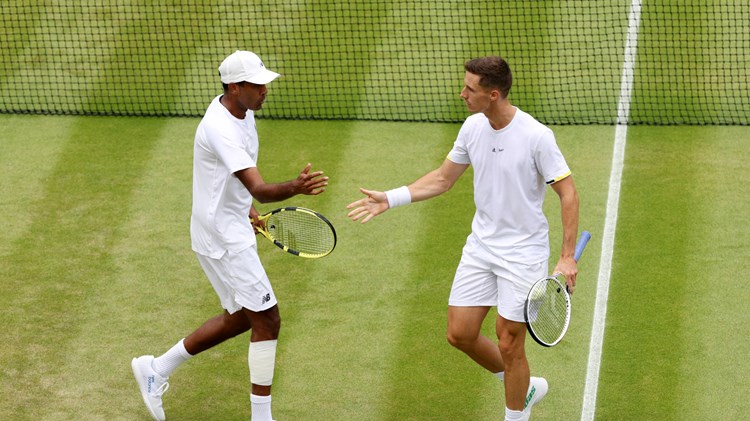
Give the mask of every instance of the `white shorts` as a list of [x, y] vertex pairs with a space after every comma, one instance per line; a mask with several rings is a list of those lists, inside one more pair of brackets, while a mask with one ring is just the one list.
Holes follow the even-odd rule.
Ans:
[[547, 261], [529, 265], [521, 263], [506, 261], [492, 254], [483, 247], [474, 236], [470, 235], [463, 249], [462, 257], [456, 272], [450, 294], [449, 301], [449, 306], [478, 306], [487, 307], [496, 306], [499, 315], [507, 320], [519, 322], [524, 322], [524, 304], [529, 291], [535, 281], [547, 275], [548, 265]]
[[212, 285], [220, 300], [222, 307], [232, 314], [243, 308], [256, 312], [264, 311], [276, 305], [277, 301], [269, 280], [261, 263], [257, 251], [258, 246], [254, 245], [238, 252], [227, 251], [220, 259], [215, 259], [196, 253], [199, 262]]

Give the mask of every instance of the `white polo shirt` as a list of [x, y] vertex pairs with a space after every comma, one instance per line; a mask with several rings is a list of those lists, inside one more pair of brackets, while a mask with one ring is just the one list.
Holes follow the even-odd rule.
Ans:
[[474, 114], [466, 119], [448, 156], [451, 161], [460, 164], [472, 164], [474, 172], [474, 198], [476, 210], [472, 224], [472, 233], [487, 250], [504, 260], [529, 264], [545, 261], [549, 258], [548, 224], [542, 209], [547, 184], [551, 184], [570, 175], [570, 169], [557, 145], [552, 131], [521, 110], [517, 109], [509, 125], [500, 130], [494, 130], [483, 113]]
[[193, 183], [193, 201], [191, 221], [191, 231], [192, 249], [199, 254], [219, 259], [227, 250], [240, 251], [256, 243], [255, 236], [248, 214], [252, 204], [252, 197], [248, 190], [234, 174], [237, 171], [256, 166], [258, 153], [258, 138], [252, 110], [248, 110], [245, 119], [241, 120], [234, 117], [220, 102], [221, 94], [211, 102], [197, 129], [194, 142]]

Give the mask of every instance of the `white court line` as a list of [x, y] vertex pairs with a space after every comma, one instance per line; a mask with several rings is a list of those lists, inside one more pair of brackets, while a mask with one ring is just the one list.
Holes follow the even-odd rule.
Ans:
[[605, 324], [616, 227], [621, 183], [626, 141], [637, 46], [638, 31], [641, 11], [640, 0], [632, 0], [629, 15], [628, 31], [625, 48], [616, 130], [604, 229], [603, 234], [592, 331], [590, 344], [581, 420], [586, 421], [594, 421]]

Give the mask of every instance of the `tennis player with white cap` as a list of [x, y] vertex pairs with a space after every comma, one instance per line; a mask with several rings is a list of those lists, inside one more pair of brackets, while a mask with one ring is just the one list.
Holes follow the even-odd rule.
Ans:
[[145, 355], [132, 360], [131, 366], [144, 402], [155, 420], [165, 420], [162, 397], [169, 387], [168, 378], [177, 367], [193, 356], [251, 329], [248, 361], [252, 386], [250, 396], [252, 421], [271, 421], [271, 390], [280, 320], [276, 297], [258, 255], [253, 224], [258, 224], [258, 213], [252, 204], [254, 199], [262, 203], [284, 200], [299, 194], [316, 195], [325, 191], [328, 180], [321, 171], [311, 172], [312, 164], [307, 164], [295, 179], [280, 183], [265, 183], [256, 166], [259, 146], [254, 113], [262, 108], [267, 92], [267, 85], [280, 75], [268, 69], [257, 55], [248, 51], [236, 51], [225, 59], [218, 68], [224, 92], [213, 99], [196, 131], [194, 146], [193, 179], [193, 201], [191, 221], [191, 235], [192, 247], [224, 310], [221, 314], [209, 320], [160, 356]]

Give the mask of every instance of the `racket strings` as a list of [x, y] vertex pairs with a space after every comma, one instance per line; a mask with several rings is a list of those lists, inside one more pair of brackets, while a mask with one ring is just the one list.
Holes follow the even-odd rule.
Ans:
[[285, 246], [296, 251], [309, 254], [324, 254], [330, 252], [335, 244], [335, 235], [330, 226], [326, 221], [314, 214], [300, 211], [285, 211], [272, 215], [267, 223], [268, 231], [274, 238]]
[[552, 343], [556, 341], [564, 331], [567, 319], [568, 305], [566, 294], [561, 288], [559, 284], [553, 280], [549, 280], [545, 282], [537, 284], [531, 292], [528, 311], [529, 323], [535, 335], [541, 340], [546, 343]]

